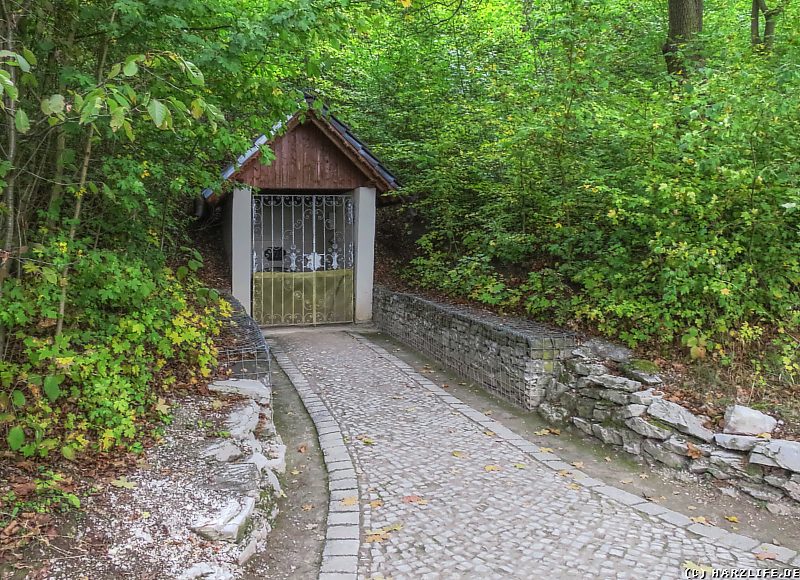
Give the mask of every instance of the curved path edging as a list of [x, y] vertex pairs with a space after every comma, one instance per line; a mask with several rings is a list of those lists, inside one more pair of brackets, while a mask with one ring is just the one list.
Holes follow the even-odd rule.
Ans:
[[360, 501], [342, 503], [345, 497], [359, 497], [358, 482], [353, 460], [346, 447], [340, 426], [318, 394], [312, 389], [307, 379], [275, 340], [267, 339], [270, 350], [278, 364], [286, 374], [298, 393], [315, 426], [328, 474], [329, 499], [326, 534], [320, 571], [318, 580], [355, 580], [357, 576], [358, 558], [360, 543]]

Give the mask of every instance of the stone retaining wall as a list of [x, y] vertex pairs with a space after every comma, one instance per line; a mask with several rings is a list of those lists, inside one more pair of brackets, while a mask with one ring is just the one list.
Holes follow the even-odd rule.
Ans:
[[682, 406], [664, 399], [658, 388], [662, 381], [644, 361], [636, 361], [628, 349], [593, 339], [582, 344], [577, 336], [522, 320], [508, 320], [472, 309], [434, 302], [414, 295], [375, 288], [373, 314], [377, 328], [437, 360], [460, 375], [529, 410], [535, 410], [550, 422], [570, 423], [584, 433], [656, 464], [724, 480], [753, 497], [770, 503], [776, 512], [787, 512], [776, 501], [800, 502], [800, 442], [770, 438], [777, 423], [770, 416], [736, 405], [728, 410], [723, 434], [707, 429], [708, 418], [696, 416]]

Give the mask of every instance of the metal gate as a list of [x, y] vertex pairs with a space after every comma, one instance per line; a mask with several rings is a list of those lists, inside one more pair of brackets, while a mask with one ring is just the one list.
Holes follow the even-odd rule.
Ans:
[[330, 323], [352, 322], [354, 313], [354, 214], [352, 196], [342, 194], [302, 195], [254, 195], [253, 200], [253, 264], [252, 283], [253, 317], [262, 325], [312, 325]]

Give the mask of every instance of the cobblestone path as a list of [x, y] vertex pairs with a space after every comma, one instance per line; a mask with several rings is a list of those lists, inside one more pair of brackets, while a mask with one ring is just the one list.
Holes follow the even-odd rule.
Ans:
[[[405, 578], [681, 578], [684, 561], [717, 568], [757, 568], [761, 563], [753, 556], [757, 541], [689, 521], [687, 517], [592, 479], [456, 399], [367, 338], [344, 331], [322, 330], [278, 335], [273, 342], [286, 373], [317, 395], [341, 430], [344, 446], [354, 465], [359, 489], [345, 489], [356, 481], [337, 477], [336, 467], [343, 464], [344, 448], [325, 450], [331, 472], [331, 513], [321, 578]], [[347, 506], [338, 514], [336, 506], [354, 504], [357, 496], [361, 533], [349, 533], [333, 524], [347, 524]], [[333, 427], [320, 432], [323, 447], [339, 437]]]

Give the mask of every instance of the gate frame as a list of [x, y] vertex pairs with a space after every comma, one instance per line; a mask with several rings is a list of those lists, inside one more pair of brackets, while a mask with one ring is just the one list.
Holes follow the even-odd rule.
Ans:
[[[248, 314], [252, 314], [252, 253], [253, 249], [252, 188], [238, 183], [224, 206], [224, 227], [228, 230], [225, 235], [226, 249], [231, 267], [232, 293], [244, 306]], [[372, 301], [374, 266], [375, 223], [376, 211], [376, 187], [359, 187], [347, 192], [352, 196], [354, 208], [354, 250], [355, 254], [354, 273], [354, 323], [370, 322], [372, 316]], [[268, 195], [274, 193], [267, 189], [259, 192]], [[303, 191], [297, 191], [301, 196]]]

